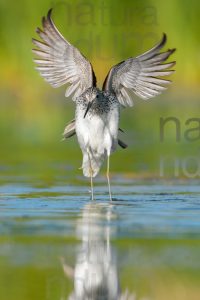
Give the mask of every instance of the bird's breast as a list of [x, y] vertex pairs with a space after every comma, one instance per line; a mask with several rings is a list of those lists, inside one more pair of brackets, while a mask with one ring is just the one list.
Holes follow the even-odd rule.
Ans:
[[116, 108], [116, 110], [109, 113], [100, 115], [99, 114], [95, 114], [89, 113], [84, 119], [83, 113], [76, 111], [76, 132], [79, 144], [83, 151], [87, 151], [88, 147], [92, 152], [96, 152], [99, 154], [103, 154], [106, 152], [112, 152], [115, 148], [118, 134], [119, 112]]

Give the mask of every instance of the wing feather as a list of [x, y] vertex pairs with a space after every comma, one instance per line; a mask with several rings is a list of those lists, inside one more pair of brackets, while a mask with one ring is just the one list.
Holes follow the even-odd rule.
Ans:
[[79, 50], [69, 43], [61, 34], [55, 26], [51, 18], [52, 9], [50, 9], [46, 17], [42, 17], [42, 22], [43, 30], [37, 27], [36, 31], [41, 40], [33, 39], [31, 40], [36, 47], [37, 48], [32, 50], [37, 57], [34, 61], [36, 64], [36, 68], [40, 73], [41, 76], [51, 85], [56, 88], [66, 84], [70, 85], [66, 91], [66, 97], [72, 96], [72, 99], [75, 101], [77, 97], [81, 95], [85, 90], [92, 86], [96, 86], [96, 78], [92, 66], [88, 60], [81, 54]]
[[146, 100], [155, 96], [159, 94], [166, 89], [166, 85], [170, 84], [172, 82], [169, 80], [161, 78], [170, 75], [175, 71], [170, 69], [177, 63], [175, 61], [168, 63], [164, 63], [169, 57], [171, 55], [174, 53], [175, 49], [170, 49], [162, 53], [160, 51], [166, 43], [167, 39], [166, 34], [163, 34], [163, 38], [158, 44], [148, 51], [141, 55], [134, 58], [130, 58], [112, 67], [107, 76], [104, 82], [103, 86], [103, 90], [108, 91], [115, 94], [119, 102], [124, 106], [132, 106], [133, 104], [130, 94], [127, 92], [131, 91], [141, 98]]

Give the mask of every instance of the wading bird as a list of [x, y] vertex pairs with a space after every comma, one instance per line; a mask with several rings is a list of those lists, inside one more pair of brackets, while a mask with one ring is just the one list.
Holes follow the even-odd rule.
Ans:
[[91, 178], [91, 194], [93, 200], [93, 178], [97, 175], [104, 160], [107, 156], [107, 176], [110, 200], [112, 200], [109, 175], [109, 166], [110, 154], [116, 150], [118, 143], [122, 148], [126, 148], [126, 144], [118, 139], [120, 107], [133, 106], [131, 91], [136, 95], [145, 100], [153, 97], [161, 93], [171, 81], [160, 78], [171, 74], [175, 71], [168, 69], [175, 65], [175, 61], [163, 64], [176, 49], [170, 49], [164, 52], [160, 53], [160, 51], [166, 43], [166, 34], [163, 34], [162, 40], [155, 46], [145, 53], [134, 58], [129, 58], [119, 63], [111, 68], [103, 84], [102, 90], [96, 87], [96, 78], [91, 63], [83, 56], [79, 50], [72, 45], [63, 37], [54, 24], [51, 18], [52, 10], [51, 8], [46, 17], [42, 17], [42, 23], [43, 29], [37, 28], [36, 32], [39, 36], [41, 40], [32, 39], [33, 43], [37, 48], [32, 51], [39, 57], [34, 60], [37, 66], [36, 68], [48, 83], [55, 88], [59, 87], [65, 84], [69, 85], [65, 94], [66, 97], [71, 97], [76, 106], [75, 119], [70, 122], [65, 129], [64, 136], [66, 138], [76, 134], [83, 156], [82, 168], [84, 176]]

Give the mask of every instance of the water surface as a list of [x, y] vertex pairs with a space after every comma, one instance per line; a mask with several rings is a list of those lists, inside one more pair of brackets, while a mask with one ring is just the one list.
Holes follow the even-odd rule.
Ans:
[[199, 216], [200, 208], [200, 188], [198, 183], [172, 182], [140, 181], [129, 179], [113, 178], [113, 202], [109, 202], [107, 187], [103, 180], [99, 180], [95, 188], [96, 201], [91, 202], [88, 185], [79, 183], [71, 185], [61, 178], [50, 185], [43, 185], [38, 182], [33, 182], [30, 177], [26, 180], [12, 177], [9, 182], [1, 182], [0, 190], [0, 300], [51, 299], [147, 299], [199, 299], [200, 259], [200, 220]]

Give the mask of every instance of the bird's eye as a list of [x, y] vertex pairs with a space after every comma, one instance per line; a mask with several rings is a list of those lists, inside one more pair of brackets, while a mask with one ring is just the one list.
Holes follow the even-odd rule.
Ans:
[[97, 95], [96, 98], [99, 98], [99, 95]]

